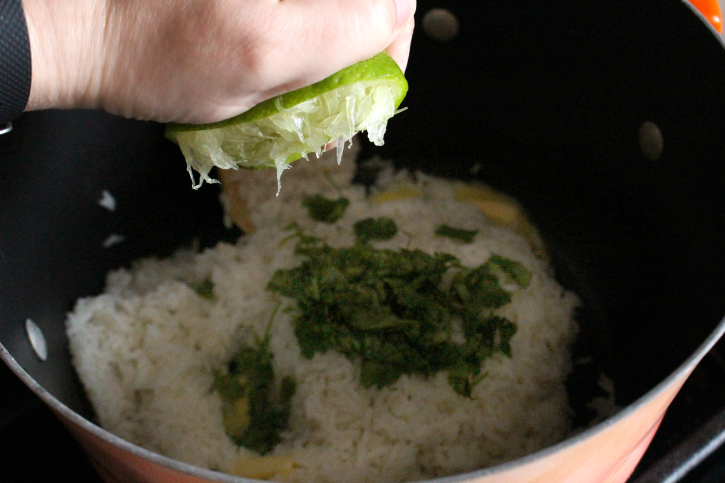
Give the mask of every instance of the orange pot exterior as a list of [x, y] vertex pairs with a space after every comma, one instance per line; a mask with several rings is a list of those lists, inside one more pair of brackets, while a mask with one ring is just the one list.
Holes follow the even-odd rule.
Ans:
[[689, 375], [691, 370], [682, 374], [661, 392], [625, 417], [601, 429], [588, 437], [549, 455], [515, 467], [508, 471], [475, 479], [475, 483], [624, 483], [629, 477], [644, 453], [659, 426], [666, 410]]
[[125, 450], [84, 429], [59, 414], [61, 420], [83, 447], [89, 459], [103, 480], [107, 483], [208, 483], [213, 481], [168, 467], [139, 456]]
[[[576, 438], [575, 442], [566, 444], [561, 448], [553, 448], [547, 453], [522, 460], [471, 478], [469, 483], [625, 483], [638, 463], [655, 434], [669, 405], [693, 369], [683, 372], [659, 393], [622, 418], [615, 418], [613, 423], [603, 425], [585, 437]], [[62, 414], [57, 414], [82, 445], [103, 479], [108, 483], [205, 483], [217, 481], [212, 473], [209, 479], [182, 471], [125, 450], [72, 422]]]
[[723, 24], [721, 10], [718, 0], [688, 0], [711, 24], [720, 34], [723, 30]]

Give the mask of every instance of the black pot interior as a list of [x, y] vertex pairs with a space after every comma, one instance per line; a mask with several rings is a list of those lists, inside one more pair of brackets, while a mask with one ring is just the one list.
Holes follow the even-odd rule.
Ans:
[[[722, 157], [725, 128], [725, 50], [713, 33], [680, 0], [538, 1], [472, 2], [465, 0], [418, 1], [418, 20], [432, 7], [444, 7], [460, 19], [460, 35], [447, 42], [436, 41], [417, 28], [407, 74], [411, 90], [403, 104], [410, 109], [390, 122], [384, 148], [365, 145], [362, 158], [376, 155], [394, 160], [397, 165], [447, 176], [484, 181], [518, 198], [542, 233], [562, 283], [578, 292], [586, 303], [579, 315], [582, 330], [574, 352], [597, 361], [574, 373], [569, 387], [573, 404], [579, 408], [593, 393], [600, 367], [615, 381], [618, 403], [626, 405], [644, 394], [681, 364], [716, 327], [725, 312], [725, 168]], [[193, 190], [178, 148], [163, 138], [163, 125], [123, 119], [94, 111], [26, 113], [11, 134], [0, 137], [0, 342], [29, 374], [61, 402], [88, 418], [93, 416], [70, 364], [64, 332], [65, 315], [78, 297], [101, 292], [106, 272], [143, 256], [164, 256], [197, 238], [205, 247], [240, 234], [223, 228], [216, 186]], [[638, 131], [644, 120], [656, 123], [664, 137], [664, 149], [659, 160], [648, 160], [639, 149]], [[31, 350], [23, 324], [29, 317], [42, 328], [49, 344], [49, 359], [42, 363]], [[119, 201], [114, 213], [97, 204], [104, 189]], [[104, 249], [103, 241], [113, 233], [126, 237], [123, 242]], [[482, 168], [473, 176], [469, 169], [477, 162]]]

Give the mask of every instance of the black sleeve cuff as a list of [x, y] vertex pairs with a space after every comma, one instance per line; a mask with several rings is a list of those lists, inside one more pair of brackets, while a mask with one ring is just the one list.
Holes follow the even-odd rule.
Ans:
[[0, 128], [4, 127], [7, 123], [20, 115], [26, 107], [30, 92], [31, 82], [31, 58], [29, 37], [21, 0], [0, 0]]

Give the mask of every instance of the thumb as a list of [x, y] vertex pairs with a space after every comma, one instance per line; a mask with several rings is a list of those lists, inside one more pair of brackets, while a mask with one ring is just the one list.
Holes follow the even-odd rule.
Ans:
[[407, 66], [415, 21], [411, 15], [409, 21], [399, 33], [392, 43], [384, 50], [396, 61], [403, 71], [405, 71]]

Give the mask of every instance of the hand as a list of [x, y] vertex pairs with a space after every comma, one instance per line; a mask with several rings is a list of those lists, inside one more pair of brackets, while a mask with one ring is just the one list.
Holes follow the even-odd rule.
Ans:
[[168, 122], [209, 123], [235, 116], [266, 99], [320, 80], [347, 66], [385, 50], [405, 69], [414, 23], [415, 0], [24, 0], [32, 53], [32, 86], [27, 110], [50, 108], [100, 108], [122, 116]]

